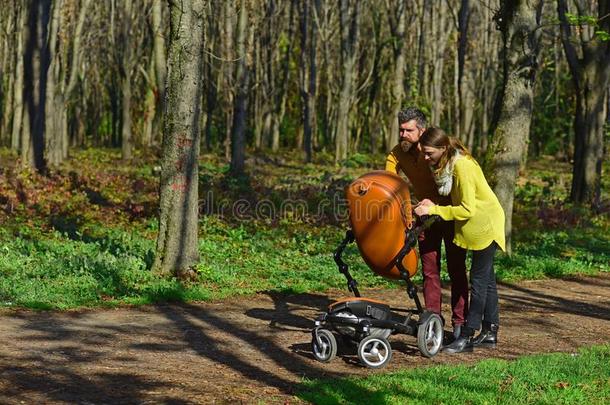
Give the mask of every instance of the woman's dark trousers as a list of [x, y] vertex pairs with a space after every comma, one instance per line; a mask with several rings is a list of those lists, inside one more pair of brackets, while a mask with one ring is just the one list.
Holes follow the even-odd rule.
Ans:
[[493, 241], [487, 248], [473, 252], [470, 276], [471, 292], [469, 310], [467, 318], [466, 326], [474, 331], [479, 330], [483, 321], [489, 324], [499, 325], [498, 298], [495, 273], [493, 265], [497, 244]]

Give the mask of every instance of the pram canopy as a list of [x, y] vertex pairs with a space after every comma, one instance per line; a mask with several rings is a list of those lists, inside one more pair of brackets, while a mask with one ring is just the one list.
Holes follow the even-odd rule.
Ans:
[[[405, 245], [407, 233], [413, 226], [412, 210], [408, 185], [399, 175], [386, 171], [381, 170], [370, 172], [358, 178], [346, 188], [346, 196], [348, 203], [350, 222], [358, 248], [363, 259], [374, 272], [383, 277], [393, 279], [401, 279], [400, 272], [395, 263], [400, 251]], [[411, 249], [403, 258], [402, 264], [411, 277], [417, 272], [417, 255], [415, 249]]]

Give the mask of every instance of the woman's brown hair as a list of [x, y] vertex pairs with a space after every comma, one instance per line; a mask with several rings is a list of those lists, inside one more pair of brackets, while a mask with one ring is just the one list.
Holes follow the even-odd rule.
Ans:
[[467, 148], [455, 137], [449, 137], [441, 128], [435, 127], [429, 127], [422, 135], [419, 140], [419, 143], [423, 148], [424, 146], [438, 148], [445, 147], [445, 150], [440, 159], [434, 171], [438, 173], [442, 172], [451, 158], [455, 155], [456, 151], [458, 151], [464, 156], [472, 157]]

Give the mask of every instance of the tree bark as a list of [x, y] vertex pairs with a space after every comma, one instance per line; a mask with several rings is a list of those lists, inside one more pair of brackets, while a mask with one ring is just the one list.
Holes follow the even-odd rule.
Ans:
[[11, 136], [12, 142], [12, 146], [14, 150], [23, 150], [22, 144], [24, 101], [24, 42], [26, 38], [28, 9], [24, 6], [18, 8], [19, 15], [16, 34], [17, 38], [15, 74], [15, 82], [13, 88], [14, 93], [13, 98], [13, 112]]
[[159, 1], [153, 1], [152, 11], [153, 33], [153, 48], [155, 75], [155, 104], [151, 138], [151, 144], [157, 144], [162, 128], [162, 122], [163, 106], [165, 101], [166, 83], [167, 72], [166, 59], [165, 24], [166, 19], [164, 17], [166, 10], [164, 6], [165, 2]]
[[236, 76], [237, 80], [237, 91], [235, 102], [232, 129], [231, 158], [230, 167], [232, 175], [239, 176], [244, 175], [246, 141], [245, 136], [247, 113], [248, 93], [250, 77], [250, 62], [252, 58], [250, 47], [253, 39], [249, 37], [253, 31], [251, 26], [248, 22], [248, 11], [245, 0], [241, 0], [240, 14], [237, 37], [237, 53], [240, 59], [237, 68]]
[[462, 0], [458, 18], [459, 35], [458, 50], [458, 82], [457, 86], [458, 92], [457, 120], [458, 130], [455, 135], [460, 137], [471, 151], [474, 146], [474, 127], [473, 123], [474, 115], [474, 102], [475, 98], [474, 91], [475, 87], [474, 78], [474, 71], [467, 62], [467, 57], [469, 53], [469, 27], [471, 11], [470, 0]]
[[160, 274], [183, 276], [191, 274], [199, 260], [198, 245], [198, 182], [199, 130], [202, 88], [203, 43], [205, 2], [201, 0], [184, 0], [180, 3], [174, 2], [170, 3], [171, 28], [168, 61], [168, 80], [163, 142], [161, 183], [160, 184], [160, 207], [159, 230], [153, 271]]
[[540, 17], [543, 0], [519, 0], [514, 2], [504, 1], [496, 17], [500, 25], [503, 38], [503, 89], [499, 121], [494, 133], [492, 149], [494, 157], [492, 163], [495, 177], [491, 181], [495, 184], [494, 190], [505, 212], [506, 247], [509, 254], [511, 250], [512, 217], [515, 185], [522, 159], [527, 150], [527, 141], [531, 120], [533, 104], [533, 94], [539, 49]]
[[447, 17], [447, 8], [446, 1], [435, 2], [436, 10], [433, 10], [432, 18], [433, 32], [434, 38], [431, 46], [432, 56], [432, 62], [433, 68], [431, 80], [431, 107], [430, 122], [434, 125], [440, 125], [442, 114], [444, 109], [443, 96], [442, 92], [443, 88], [443, 77], [445, 54], [446, 45], [451, 32], [450, 25], [450, 21]]
[[341, 89], [338, 102], [337, 123], [337, 130], [335, 142], [335, 163], [347, 158], [349, 149], [350, 121], [350, 114], [354, 96], [353, 92], [355, 71], [358, 46], [359, 14], [360, 2], [357, 0], [340, 0], [341, 53], [341, 62], [342, 70]]
[[280, 146], [280, 126], [285, 114], [286, 105], [287, 89], [290, 73], [290, 62], [292, 50], [294, 34], [293, 22], [294, 20], [295, 1], [291, 1], [288, 20], [288, 46], [286, 52], [283, 57], [279, 78], [279, 83], [277, 83], [277, 90], [275, 98], [275, 108], [273, 111], [271, 119], [271, 145], [272, 151], [277, 152]]
[[0, 20], [6, 19], [6, 27], [0, 24], [0, 29], [4, 30], [0, 35], [0, 55], [2, 55], [2, 59], [0, 67], [0, 78], [7, 77], [6, 81], [2, 80], [0, 83], [0, 113], [2, 117], [0, 127], [0, 140], [3, 144], [7, 140], [13, 150], [18, 150], [19, 146], [18, 138], [12, 138], [12, 120], [14, 108], [14, 93], [16, 61], [22, 54], [13, 51], [20, 30], [19, 23], [19, 14], [20, 8], [14, 3], [12, 8], [8, 8], [4, 10], [4, 14], [0, 11]]
[[43, 0], [30, 3], [29, 10], [27, 36], [25, 41], [24, 74], [24, 100], [27, 107], [22, 130], [22, 166], [30, 166], [41, 172], [46, 171], [46, 165], [44, 154], [45, 111], [46, 95], [47, 73], [49, 65], [49, 53], [46, 41], [50, 15], [51, 0]]
[[224, 147], [225, 157], [228, 161], [231, 156], [231, 130], [233, 118], [234, 97], [233, 88], [234, 84], [233, 69], [234, 62], [233, 49], [233, 30], [235, 14], [234, 0], [226, 0], [223, 7], [224, 13], [223, 21], [224, 27], [223, 54], [225, 61], [222, 65], [222, 71], [224, 95], [225, 125], [225, 134]]
[[301, 64], [300, 86], [301, 100], [303, 107], [303, 138], [305, 157], [307, 163], [311, 162], [313, 149], [312, 145], [316, 124], [316, 119], [315, 115], [316, 109], [316, 34], [316, 24], [311, 22], [311, 15], [315, 13], [313, 0], [307, 0], [302, 3], [301, 16], [301, 52], [300, 56]]
[[52, 4], [52, 15], [49, 26], [48, 43], [50, 59], [50, 63], [47, 75], [46, 98], [48, 101], [45, 106], [45, 139], [46, 161], [49, 166], [58, 166], [63, 160], [63, 151], [62, 138], [63, 132], [61, 116], [58, 113], [57, 108], [64, 103], [61, 90], [62, 70], [61, 56], [58, 32], [61, 22], [62, 0], [58, 0]]
[[394, 62], [394, 69], [392, 90], [391, 111], [389, 130], [389, 141], [387, 146], [388, 150], [394, 147], [398, 142], [398, 133], [399, 129], [397, 117], [405, 94], [404, 89], [405, 56], [403, 51], [406, 40], [405, 36], [406, 28], [407, 0], [399, 0], [393, 9], [388, 10], [388, 16], [391, 22], [390, 27], [392, 39]]
[[132, 85], [132, 73], [134, 61], [134, 49], [131, 48], [136, 45], [132, 38], [134, 31], [132, 27], [133, 21], [132, 15], [133, 9], [133, 4], [132, 0], [122, 0], [121, 38], [123, 42], [121, 60], [122, 65], [120, 69], [121, 73], [121, 80], [120, 84], [121, 90], [121, 149], [122, 159], [127, 160], [132, 158], [133, 148], [131, 111]]
[[[600, 208], [601, 184], [601, 172], [604, 153], [604, 126], [606, 118], [606, 90], [610, 81], [610, 41], [602, 41], [596, 38], [589, 27], [581, 25], [579, 39], [580, 57], [573, 44], [574, 39], [571, 34], [571, 29], [566, 17], [567, 7], [565, 0], [558, 0], [557, 4], [562, 33], [561, 38], [576, 91], [576, 109], [574, 121], [574, 163], [570, 199], [577, 204], [589, 203], [594, 210]], [[608, 18], [610, 11], [610, 0], [597, 0], [597, 7], [598, 26], [594, 29], [610, 32], [610, 22]], [[576, 1], [579, 13], [584, 12], [588, 15], [588, 11], [580, 1]]]

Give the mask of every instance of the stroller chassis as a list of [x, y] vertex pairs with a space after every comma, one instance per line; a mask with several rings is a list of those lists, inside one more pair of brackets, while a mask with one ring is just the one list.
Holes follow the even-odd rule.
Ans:
[[334, 253], [334, 259], [340, 272], [346, 277], [348, 290], [354, 293], [355, 297], [341, 300], [330, 305], [328, 312], [321, 314], [315, 321], [315, 326], [312, 332], [312, 352], [318, 361], [329, 362], [336, 356], [338, 345], [335, 334], [341, 337], [343, 342], [349, 345], [357, 345], [357, 355], [363, 365], [370, 368], [379, 368], [384, 366], [391, 360], [392, 350], [387, 338], [393, 334], [406, 334], [416, 337], [419, 350], [426, 357], [432, 357], [437, 354], [441, 347], [443, 339], [443, 321], [439, 315], [423, 309], [417, 293], [417, 289], [402, 263], [404, 257], [415, 247], [419, 233], [432, 224], [439, 217], [429, 217], [422, 220], [418, 227], [405, 231], [405, 243], [395, 259], [395, 264], [399, 271], [401, 279], [406, 282], [407, 294], [415, 303], [416, 309], [403, 309], [393, 308], [382, 302], [361, 297], [356, 281], [350, 274], [348, 265], [342, 259], [343, 250], [356, 239], [351, 229], [347, 231], [344, 239]]

